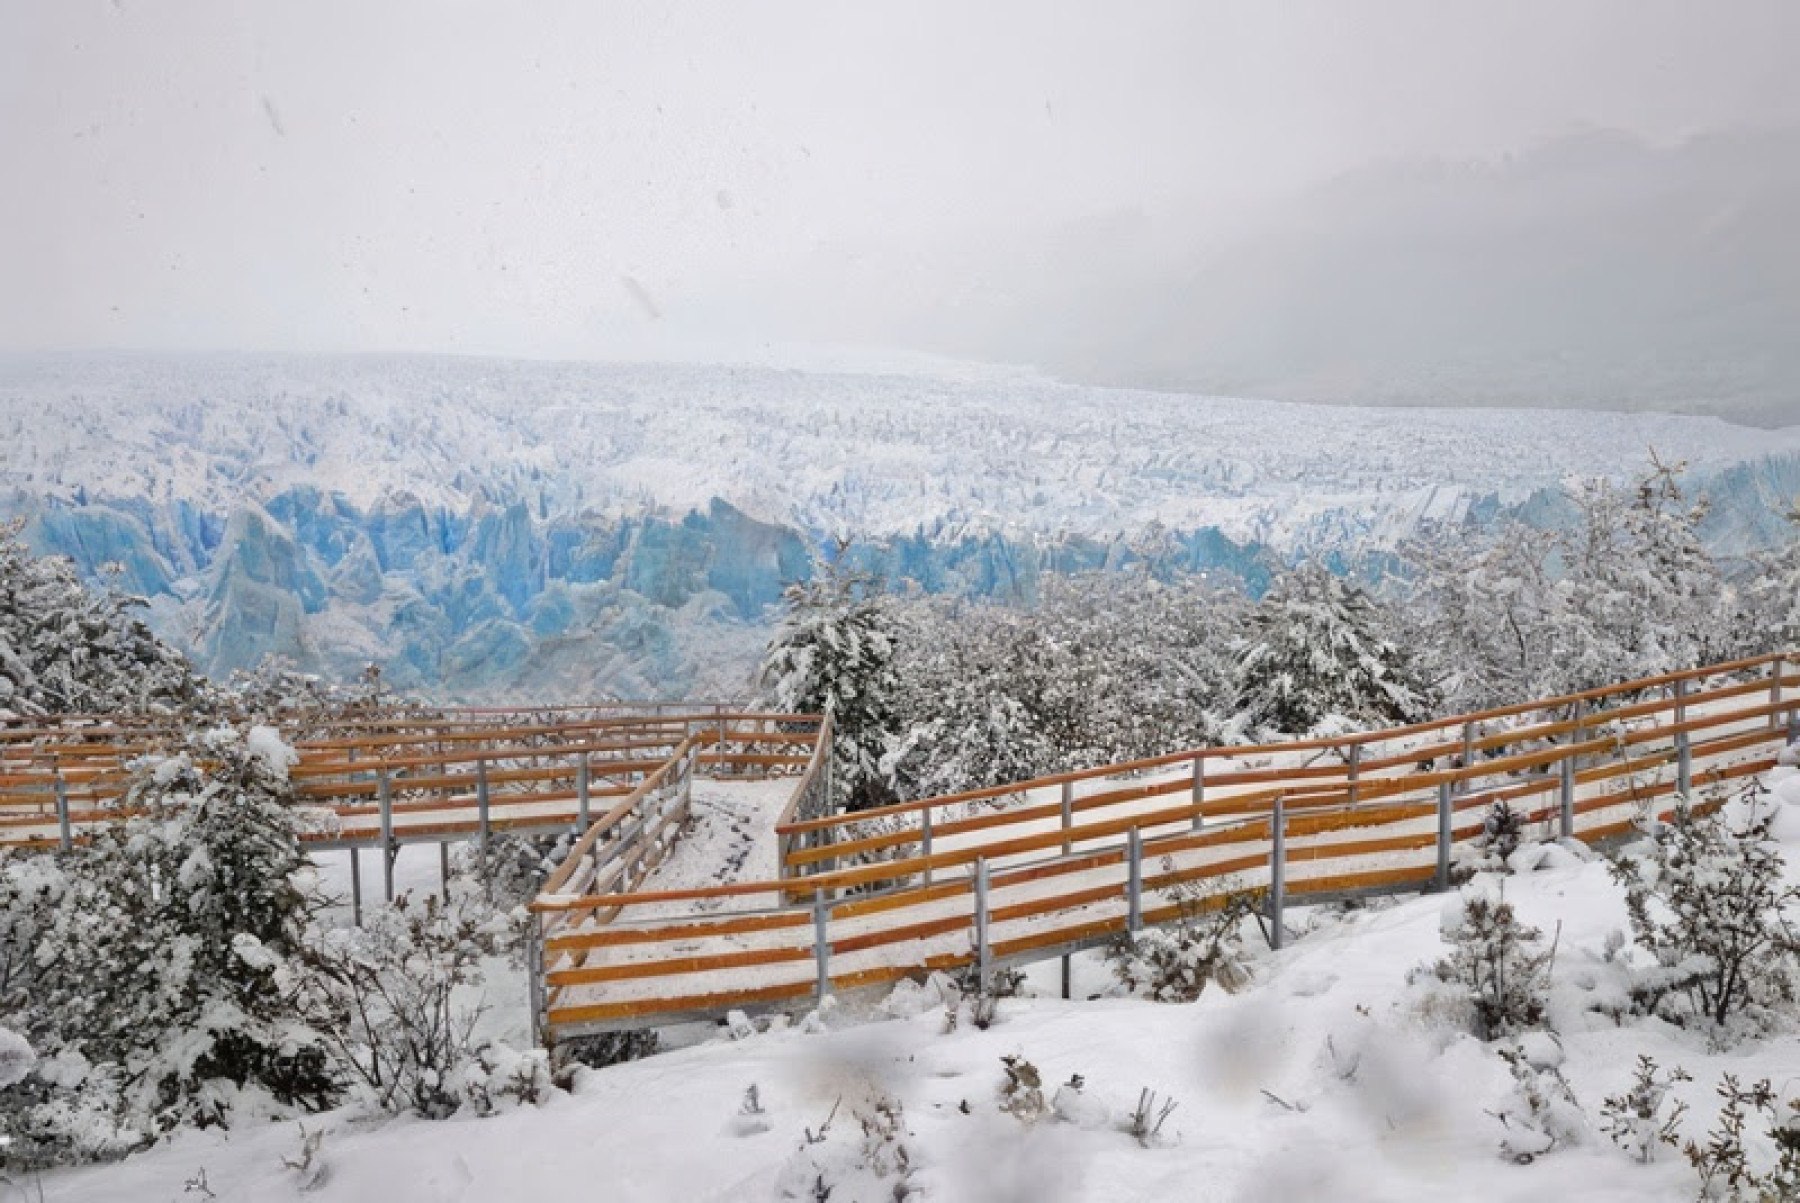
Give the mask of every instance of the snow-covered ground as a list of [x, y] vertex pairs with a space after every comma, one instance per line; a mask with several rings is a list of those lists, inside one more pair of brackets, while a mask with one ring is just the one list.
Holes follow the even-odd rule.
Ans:
[[[1512, 1084], [1496, 1052], [1424, 1008], [1407, 970], [1444, 954], [1439, 927], [1450, 899], [1430, 896], [1360, 908], [1292, 913], [1304, 934], [1279, 955], [1258, 949], [1252, 985], [1236, 995], [1210, 990], [1194, 1005], [1163, 1005], [1120, 997], [1061, 1002], [1051, 964], [1033, 971], [1033, 996], [1002, 1003], [997, 1024], [982, 1032], [965, 1021], [949, 1032], [931, 990], [908, 986], [865, 1014], [829, 1009], [822, 1020], [698, 1045], [579, 1077], [574, 1093], [489, 1120], [377, 1120], [342, 1112], [321, 1118], [328, 1175], [307, 1199], [358, 1201], [602, 1198], [611, 1201], [762, 1199], [811, 1173], [803, 1161], [828, 1146], [803, 1144], [832, 1116], [834, 1140], [859, 1129], [852, 1113], [882, 1095], [899, 1102], [915, 1184], [937, 1201], [1330, 1198], [1336, 1200], [1687, 1200], [1695, 1195], [1693, 1171], [1673, 1152], [1640, 1166], [1596, 1129], [1526, 1166], [1501, 1159], [1499, 1109]], [[1602, 863], [1554, 848], [1536, 871], [1505, 878], [1505, 892], [1526, 922], [1559, 933], [1550, 1012], [1567, 1060], [1562, 1069], [1592, 1122], [1604, 1097], [1624, 1089], [1640, 1052], [1694, 1075], [1674, 1095], [1692, 1106], [1682, 1130], [1698, 1137], [1715, 1121], [1719, 1075], [1772, 1079], [1786, 1098], [1800, 1081], [1800, 1042], [1789, 1032], [1716, 1052], [1702, 1036], [1654, 1021], [1617, 1022], [1591, 1007], [1609, 1001], [1618, 981], [1605, 945], [1626, 924], [1621, 893]], [[299, 1199], [298, 1176], [282, 1164], [301, 1147], [295, 1125], [189, 1134], [120, 1165], [57, 1173], [44, 1179], [44, 1198], [74, 1203], [195, 1198], [199, 1175], [220, 1200]], [[1003, 1055], [1021, 1055], [1040, 1069], [1047, 1098], [1076, 1074], [1085, 1084], [1054, 1116], [1029, 1125], [998, 1109]], [[1779, 768], [1771, 777], [1790, 880], [1800, 881], [1800, 772]], [[1161, 1140], [1146, 1149], [1120, 1128], [1145, 1087], [1177, 1101]], [[1075, 966], [1078, 999], [1108, 986], [1102, 966], [1086, 957]], [[755, 1085], [763, 1114], [739, 1114], [746, 1089]], [[730, 819], [717, 828], [722, 846], [732, 845]]]

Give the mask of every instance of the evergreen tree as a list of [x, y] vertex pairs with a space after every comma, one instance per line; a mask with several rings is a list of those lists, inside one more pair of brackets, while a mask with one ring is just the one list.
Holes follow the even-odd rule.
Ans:
[[878, 579], [849, 567], [842, 543], [834, 559], [821, 565], [812, 580], [791, 584], [784, 593], [786, 612], [767, 649], [761, 677], [776, 709], [788, 712], [830, 714], [833, 725], [834, 778], [838, 796], [850, 810], [883, 804], [891, 796], [880, 766], [895, 729], [892, 706], [898, 683], [894, 667], [894, 622]]
[[143, 601], [84, 588], [70, 561], [59, 557], [34, 557], [20, 540], [21, 522], [0, 525], [0, 714], [167, 712], [202, 701], [206, 689], [182, 656], [156, 639], [135, 613]]
[[0, 1116], [26, 1156], [47, 1160], [123, 1153], [179, 1125], [224, 1123], [244, 1091], [267, 1093], [280, 1103], [315, 1108], [330, 1104], [339, 1092], [324, 1044], [298, 1018], [292, 1002], [291, 959], [299, 952], [308, 908], [293, 876], [305, 864], [293, 827], [289, 748], [268, 728], [254, 728], [247, 739], [224, 727], [196, 736], [190, 751], [143, 765], [124, 803], [133, 814], [67, 854], [8, 859], [0, 872], [0, 962], [6, 969], [0, 1002], [53, 1071], [0, 1097]]
[[1366, 591], [1316, 564], [1307, 564], [1280, 577], [1249, 618], [1249, 634], [1237, 665], [1237, 723], [1243, 727], [1293, 735], [1310, 731], [1328, 716], [1342, 716], [1358, 722], [1403, 723], [1414, 720], [1424, 706], [1406, 657], [1382, 632], [1383, 617]]

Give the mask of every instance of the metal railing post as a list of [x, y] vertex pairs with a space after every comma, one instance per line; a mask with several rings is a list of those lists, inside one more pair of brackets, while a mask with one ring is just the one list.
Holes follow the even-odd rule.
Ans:
[[362, 886], [360, 874], [359, 850], [353, 845], [349, 848], [352, 891], [353, 923], [360, 927], [362, 923]]
[[1061, 825], [1064, 836], [1061, 849], [1065, 855], [1072, 851], [1071, 834], [1073, 814], [1073, 782], [1065, 781], [1061, 787]]
[[1436, 887], [1441, 891], [1449, 888], [1453, 817], [1452, 789], [1449, 782], [1440, 783], [1438, 794], [1438, 814]]
[[923, 883], [928, 886], [932, 884], [932, 869], [928, 859], [932, 856], [933, 837], [931, 808], [927, 806], [921, 810], [921, 855], [926, 861], [923, 871]]
[[391, 903], [394, 898], [394, 868], [397, 849], [394, 842], [391, 788], [389, 771], [384, 767], [378, 776], [378, 796], [381, 849], [383, 865], [383, 887], [385, 900]]
[[1675, 746], [1677, 757], [1677, 793], [1685, 799], [1692, 791], [1692, 764], [1691, 741], [1689, 733], [1681, 728], [1686, 724], [1688, 682], [1684, 677], [1675, 683], [1675, 696], [1674, 719], [1678, 729], [1675, 736]]
[[975, 900], [974, 919], [977, 961], [977, 979], [979, 991], [985, 996], [990, 988], [990, 955], [988, 898], [989, 890], [989, 871], [987, 859], [977, 858], [975, 869]]
[[1560, 762], [1560, 783], [1559, 792], [1560, 814], [1560, 836], [1564, 839], [1572, 838], [1574, 834], [1574, 803], [1576, 771], [1574, 754], [1571, 750]]
[[1783, 696], [1785, 656], [1773, 660], [1771, 675], [1771, 700], [1770, 727], [1774, 730], [1780, 730], [1783, 725], [1780, 712]]
[[55, 803], [59, 827], [59, 846], [64, 853], [72, 850], [72, 828], [70, 806], [65, 779], [59, 769], [54, 780]]
[[545, 972], [545, 955], [543, 921], [540, 914], [533, 913], [530, 917], [527, 941], [528, 955], [527, 980], [531, 1038], [534, 1045], [542, 1046], [546, 1044], [547, 1030], [547, 984]]
[[589, 754], [584, 751], [579, 755], [576, 773], [576, 787], [578, 807], [578, 819], [580, 830], [584, 833], [591, 824], [590, 813], [590, 773]]
[[1272, 949], [1279, 950], [1284, 946], [1285, 874], [1285, 800], [1279, 796], [1274, 801], [1271, 820], [1270, 884], [1268, 902], [1268, 911], [1271, 929], [1270, 940]]
[[1474, 774], [1475, 748], [1474, 724], [1469, 722], [1464, 724], [1462, 746], [1462, 766], [1464, 774], [1457, 784], [1458, 792], [1467, 793], [1472, 786]]
[[492, 877], [489, 860], [491, 835], [490, 798], [485, 758], [476, 761], [476, 783], [478, 818], [478, 854], [485, 895], [491, 898], [492, 888]]
[[830, 905], [823, 890], [814, 890], [813, 915], [816, 975], [815, 998], [821, 1002], [830, 991], [829, 961], [830, 951], [828, 926]]
[[1359, 774], [1362, 755], [1362, 744], [1356, 743], [1351, 745], [1347, 765], [1347, 803], [1353, 806], [1357, 799]]
[[1127, 879], [1127, 932], [1134, 935], [1142, 928], [1142, 841], [1140, 829], [1134, 825], [1128, 830], [1127, 851], [1128, 870]]
[[1197, 755], [1193, 759], [1192, 776], [1191, 800], [1194, 811], [1191, 824], [1192, 830], [1197, 832], [1203, 829], [1205, 820], [1202, 808], [1204, 801], [1205, 776], [1204, 757]]

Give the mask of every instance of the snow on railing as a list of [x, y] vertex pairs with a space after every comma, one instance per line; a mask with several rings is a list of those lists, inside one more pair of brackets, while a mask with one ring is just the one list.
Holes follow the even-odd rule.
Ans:
[[[1247, 890], [1261, 894], [1272, 942], [1281, 942], [1286, 903], [1447, 886], [1456, 846], [1482, 833], [1489, 808], [1502, 801], [1548, 837], [1608, 840], [1670, 810], [1674, 797], [1764, 772], [1773, 762], [1772, 746], [1786, 741], [1800, 702], [1784, 694], [1784, 653], [1345, 739], [1189, 752], [883, 810], [883, 822], [1025, 790], [1024, 806], [866, 836], [856, 830], [871, 812], [794, 819], [781, 825], [785, 861], [816, 870], [805, 876], [688, 890], [539, 898], [537, 906], [560, 914], [558, 929], [544, 941], [541, 994], [549, 1038], [723, 1014], [728, 1009], [804, 1006], [827, 993], [881, 984], [930, 970], [972, 966], [984, 981], [996, 965], [1065, 956]], [[1171, 780], [1140, 780], [1075, 797], [1074, 783], [1181, 769]], [[847, 837], [817, 847], [794, 838], [815, 832]], [[1230, 772], [1193, 772], [1193, 764], [1231, 763]], [[1046, 803], [1028, 799], [1036, 791], [1056, 792]]]

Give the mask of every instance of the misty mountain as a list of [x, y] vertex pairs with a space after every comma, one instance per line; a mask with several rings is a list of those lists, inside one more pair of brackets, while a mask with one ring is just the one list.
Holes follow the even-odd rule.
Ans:
[[984, 277], [1016, 286], [959, 295], [949, 323], [926, 324], [921, 335], [950, 351], [1029, 361], [1088, 382], [1338, 404], [1548, 406], [1714, 413], [1770, 426], [1800, 421], [1800, 289], [1800, 129], [1708, 135], [1661, 148], [1609, 131], [1569, 136], [1492, 165], [1413, 160], [1370, 167], [1268, 208], [1254, 224], [1224, 239], [1214, 230], [1172, 228], [1137, 213], [1114, 214], [1071, 226], [1041, 246], [990, 256]]

